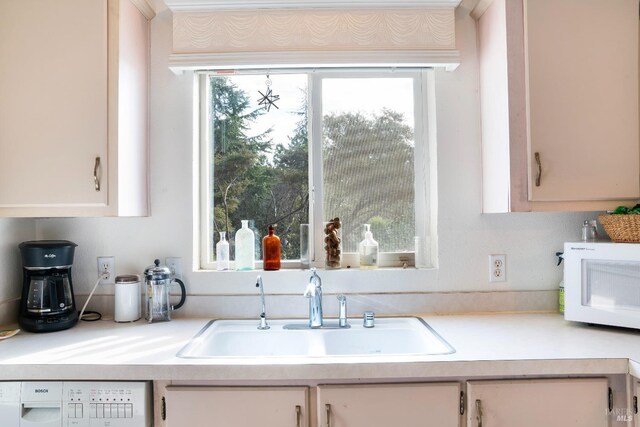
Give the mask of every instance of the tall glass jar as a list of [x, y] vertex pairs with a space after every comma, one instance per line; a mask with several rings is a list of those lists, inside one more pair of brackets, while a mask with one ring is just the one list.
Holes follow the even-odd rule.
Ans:
[[248, 223], [248, 227], [254, 234], [255, 260], [261, 260], [262, 258], [262, 241], [261, 234], [257, 228], [255, 226], [255, 220], [249, 220]]
[[324, 238], [325, 260], [325, 269], [337, 269], [341, 268], [341, 257], [342, 245], [341, 247], [342, 238], [341, 221], [337, 217], [324, 224]]
[[300, 224], [300, 256], [301, 268], [305, 269], [310, 267], [309, 242], [309, 224]]

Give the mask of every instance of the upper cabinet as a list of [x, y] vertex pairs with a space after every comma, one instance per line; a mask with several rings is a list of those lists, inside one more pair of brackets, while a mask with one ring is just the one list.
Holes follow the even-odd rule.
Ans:
[[483, 161], [483, 212], [607, 210], [640, 198], [640, 174], [638, 40], [638, 0], [497, 0], [489, 1], [481, 0], [474, 13], [477, 20], [480, 60]]
[[144, 0], [0, 0], [0, 145], [0, 216], [30, 217], [81, 216], [143, 216], [148, 214], [148, 112], [149, 24], [154, 12]]

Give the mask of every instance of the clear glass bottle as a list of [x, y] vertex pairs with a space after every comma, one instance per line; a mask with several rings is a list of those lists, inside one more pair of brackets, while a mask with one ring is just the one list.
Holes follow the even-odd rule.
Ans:
[[279, 270], [281, 262], [281, 245], [279, 237], [275, 233], [274, 225], [268, 225], [268, 235], [263, 238], [262, 250], [263, 254], [263, 270]]
[[242, 228], [235, 233], [235, 269], [239, 271], [247, 271], [255, 269], [255, 236], [253, 231], [248, 226], [248, 220], [241, 220]]
[[255, 220], [249, 220], [248, 225], [249, 229], [253, 231], [254, 235], [255, 258], [253, 259], [257, 260], [261, 260], [262, 258], [261, 245], [262, 241], [260, 232], [259, 231], [255, 226]]
[[378, 254], [379, 246], [378, 242], [373, 239], [372, 231], [371, 233], [370, 228], [370, 224], [364, 224], [364, 239], [359, 243], [359, 247], [360, 267], [364, 269], [373, 269], [378, 267]]
[[300, 224], [300, 254], [301, 268], [305, 269], [310, 267], [309, 248], [309, 224]]
[[229, 244], [226, 238], [226, 232], [220, 232], [220, 239], [216, 246], [216, 262], [217, 270], [220, 271], [229, 270], [230, 268]]

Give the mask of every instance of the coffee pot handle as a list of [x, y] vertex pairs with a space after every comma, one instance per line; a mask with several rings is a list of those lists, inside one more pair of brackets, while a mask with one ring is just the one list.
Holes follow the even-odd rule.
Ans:
[[186, 289], [184, 284], [182, 280], [175, 278], [174, 277], [173, 281], [177, 282], [179, 285], [181, 289], [181, 297], [179, 303], [171, 307], [172, 310], [176, 310], [180, 308], [185, 303], [186, 297]]

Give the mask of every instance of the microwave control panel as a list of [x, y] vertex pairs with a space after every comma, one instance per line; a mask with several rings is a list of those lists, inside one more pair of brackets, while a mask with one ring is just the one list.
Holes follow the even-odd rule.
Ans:
[[38, 426], [83, 427], [152, 427], [151, 383], [145, 382], [130, 382], [56, 381], [48, 382], [26, 381], [24, 382], [0, 382], [0, 418], [3, 422], [2, 427]]

